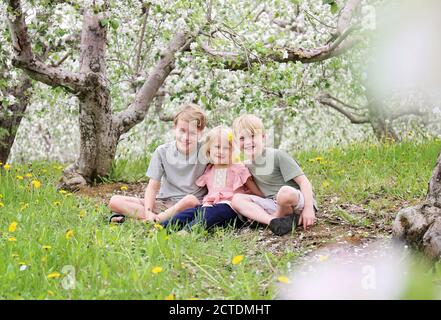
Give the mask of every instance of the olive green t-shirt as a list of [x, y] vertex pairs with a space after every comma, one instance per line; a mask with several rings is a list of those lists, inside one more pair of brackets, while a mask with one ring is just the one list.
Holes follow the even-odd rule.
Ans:
[[[293, 179], [304, 174], [297, 161], [294, 159], [284, 151], [278, 149], [268, 148], [270, 147], [264, 149], [261, 155], [255, 159], [253, 163], [245, 164], [252, 175], [255, 182], [266, 198], [275, 198], [275, 197], [282, 186], [290, 186], [300, 190], [299, 186]], [[313, 205], [316, 211], [318, 211], [318, 205], [313, 193]]]

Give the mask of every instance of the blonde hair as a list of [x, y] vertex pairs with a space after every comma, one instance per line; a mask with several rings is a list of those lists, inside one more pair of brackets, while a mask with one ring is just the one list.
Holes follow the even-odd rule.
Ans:
[[206, 121], [206, 116], [203, 110], [197, 105], [193, 103], [186, 103], [182, 105], [181, 104], [180, 110], [175, 115], [173, 119], [173, 123], [176, 127], [178, 120], [182, 120], [188, 122], [197, 121], [197, 127], [199, 130], [203, 130], [205, 128], [207, 120]]
[[244, 114], [235, 119], [233, 123], [233, 129], [235, 137], [238, 138], [245, 132], [251, 134], [264, 134], [265, 132], [262, 120], [258, 117], [252, 114]]
[[221, 125], [212, 129], [207, 133], [205, 135], [203, 139], [202, 152], [203, 156], [210, 162], [212, 162], [212, 159], [210, 157], [210, 149], [213, 143], [216, 142], [219, 137], [222, 136], [226, 137], [230, 148], [232, 152], [233, 150], [233, 135], [232, 130], [228, 127]]

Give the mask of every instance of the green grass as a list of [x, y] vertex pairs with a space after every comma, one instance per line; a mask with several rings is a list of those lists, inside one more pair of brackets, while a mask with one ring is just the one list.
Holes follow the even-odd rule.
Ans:
[[[119, 226], [107, 224], [108, 208], [89, 199], [67, 193], [61, 194], [53, 187], [63, 168], [58, 164], [33, 163], [29, 165], [11, 165], [8, 171], [0, 167], [0, 299], [163, 299], [170, 295], [178, 299], [200, 298], [245, 299], [273, 299], [277, 292], [277, 278], [287, 272], [288, 262], [295, 261], [296, 255], [288, 246], [282, 253], [275, 255], [261, 249], [258, 245], [257, 233], [249, 235], [238, 235], [231, 229], [221, 229], [210, 233], [200, 230], [184, 236], [153, 226], [130, 221]], [[441, 145], [440, 140], [431, 140], [418, 144], [407, 142], [396, 145], [373, 145], [355, 144], [342, 149], [333, 149], [321, 152], [306, 152], [295, 155], [313, 184], [319, 201], [324, 201], [330, 196], [339, 196], [339, 202], [358, 203], [375, 196], [367, 205], [375, 211], [392, 204], [394, 199], [414, 201], [424, 197], [429, 179]], [[148, 162], [139, 159], [134, 162], [121, 162], [115, 164], [113, 180], [124, 177], [124, 172], [130, 170], [132, 177], [144, 176]], [[65, 266], [73, 266], [76, 282], [76, 289], [64, 289], [63, 284], [66, 280]], [[236, 265], [232, 264], [232, 258], [239, 255], [244, 255], [243, 261]], [[32, 179], [42, 182], [40, 188], [30, 187]], [[61, 276], [49, 280], [48, 275], [57, 271]], [[12, 222], [17, 222], [16, 231], [9, 230]], [[156, 266], [163, 269], [158, 273], [151, 272]], [[32, 177], [24, 176], [31, 171]]]

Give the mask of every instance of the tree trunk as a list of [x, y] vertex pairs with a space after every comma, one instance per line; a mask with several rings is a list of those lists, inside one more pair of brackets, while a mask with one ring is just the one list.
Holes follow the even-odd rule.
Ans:
[[17, 100], [17, 103], [2, 108], [8, 111], [0, 115], [0, 162], [6, 163], [9, 157], [11, 149], [15, 140], [16, 133], [29, 103], [30, 97], [29, 89], [31, 88], [31, 80], [24, 74], [21, 79], [21, 84], [15, 88], [12, 89], [13, 95]]
[[375, 135], [379, 141], [384, 141], [388, 140], [393, 141], [399, 141], [399, 138], [392, 126], [392, 122], [388, 120], [388, 116], [384, 106], [380, 103], [381, 99], [376, 98], [370, 93], [368, 88], [367, 96], [368, 100], [368, 113], [369, 121], [373, 130]]
[[106, 49], [106, 37], [107, 29], [99, 24], [103, 16], [95, 15], [85, 12], [84, 17], [81, 41], [80, 64], [80, 73], [84, 76], [85, 84], [78, 96], [80, 113], [79, 118], [80, 140], [80, 151], [79, 158], [70, 166], [64, 170], [64, 174], [57, 187], [74, 190], [83, 185], [98, 181], [109, 175], [115, 154], [119, 136], [113, 126], [110, 91], [106, 83], [106, 67], [105, 63]]
[[120, 136], [142, 121], [143, 121], [156, 94], [174, 67], [176, 52], [189, 50], [191, 43], [200, 32], [196, 30], [193, 34], [185, 30], [178, 31], [160, 55], [159, 59], [150, 71], [144, 83], [138, 91], [132, 103], [124, 110], [116, 114], [112, 113], [110, 94], [107, 81], [105, 60], [106, 52], [107, 23], [102, 23], [108, 14], [108, 0], [101, 6], [90, 5], [83, 9], [83, 25], [81, 39], [80, 72], [72, 72], [59, 66], [48, 65], [34, 55], [32, 48], [32, 43], [28, 33], [25, 19], [20, 0], [8, 0], [8, 11], [15, 13], [8, 15], [8, 19], [14, 56], [12, 60], [13, 65], [23, 70], [27, 75], [33, 79], [54, 87], [62, 87], [77, 96], [79, 100], [80, 155], [74, 163], [65, 169], [57, 187], [73, 191], [84, 185], [100, 180], [109, 175]]
[[128, 131], [137, 124], [143, 121], [151, 103], [160, 88], [174, 67], [175, 53], [180, 50], [187, 50], [194, 38], [185, 32], [177, 32], [167, 48], [163, 51], [160, 58], [143, 85], [138, 91], [132, 104], [126, 109], [117, 114], [113, 114], [111, 104], [110, 91], [107, 86], [105, 61], [106, 51], [106, 28], [100, 25], [101, 15], [91, 15], [85, 11], [81, 43], [80, 64], [80, 78], [84, 80], [78, 96], [80, 108], [79, 122], [80, 130], [80, 155], [76, 162], [65, 169], [57, 187], [69, 190], [75, 190], [82, 186], [96, 181], [100, 181], [110, 173], [120, 136]]
[[284, 129], [283, 113], [276, 113], [274, 116], [273, 120], [274, 136], [274, 148], [278, 149], [279, 148], [282, 141]]
[[404, 241], [414, 248], [423, 251], [429, 257], [437, 260], [441, 258], [441, 152], [440, 152], [432, 177], [429, 183], [428, 193], [426, 201], [420, 205], [406, 208], [399, 211], [393, 225], [393, 236]]

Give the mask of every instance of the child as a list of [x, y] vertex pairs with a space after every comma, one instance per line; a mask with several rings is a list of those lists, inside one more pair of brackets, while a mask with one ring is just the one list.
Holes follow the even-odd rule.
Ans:
[[186, 225], [189, 228], [199, 222], [206, 228], [210, 228], [216, 226], [225, 226], [236, 221], [237, 215], [231, 206], [231, 201], [234, 195], [244, 192], [248, 189], [251, 193], [263, 196], [254, 182], [248, 169], [242, 163], [233, 163], [233, 135], [229, 128], [218, 126], [210, 131], [205, 137], [203, 145], [203, 154], [209, 162], [204, 174], [195, 182], [199, 187], [207, 186], [209, 192], [204, 198], [201, 205], [183, 211], [179, 213], [171, 219], [163, 223], [164, 226], [171, 225], [177, 225], [180, 229]]
[[184, 104], [174, 118], [173, 125], [175, 136], [175, 141], [160, 145], [153, 154], [146, 175], [150, 178], [146, 189], [144, 198], [140, 198], [116, 195], [110, 199], [109, 207], [114, 213], [110, 218], [110, 222], [123, 222], [126, 216], [145, 221], [154, 221], [164, 219], [176, 212], [196, 206], [207, 192], [206, 188], [195, 184], [196, 179], [203, 174], [207, 164], [200, 161], [199, 153], [201, 147], [198, 142], [206, 125], [206, 116], [199, 106], [192, 104]]
[[239, 139], [240, 149], [247, 160], [245, 164], [250, 171], [257, 185], [264, 195], [263, 197], [243, 194], [236, 194], [232, 201], [232, 206], [237, 212], [246, 217], [269, 226], [270, 230], [277, 235], [282, 235], [289, 232], [298, 225], [303, 224], [305, 230], [314, 223], [317, 206], [314, 199], [311, 184], [296, 161], [285, 152], [277, 149], [265, 147], [265, 134], [262, 120], [253, 115], [245, 114], [236, 119], [233, 124], [234, 135]]

